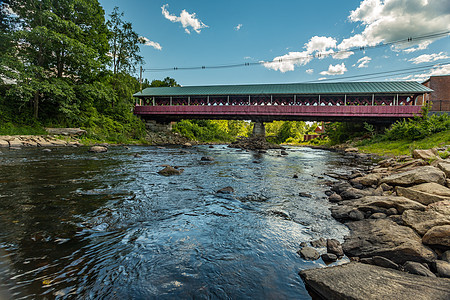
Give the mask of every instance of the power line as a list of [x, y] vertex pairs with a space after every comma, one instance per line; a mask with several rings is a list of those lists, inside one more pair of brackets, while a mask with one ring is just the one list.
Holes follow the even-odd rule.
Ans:
[[[400, 75], [410, 73], [415, 73], [420, 72], [426, 70], [430, 68], [448, 65], [450, 65], [450, 61], [449, 61], [441, 63], [427, 65], [418, 67], [401, 69], [397, 70], [393, 70], [380, 72], [371, 73], [367, 74], [357, 75], [348, 76], [335, 78], [329, 78], [322, 80], [318, 80], [306, 81], [305, 83], [333, 81], [345, 79], [350, 79], [357, 80], [354, 78], [375, 77], [373, 78], [379, 77], [383, 77], [388, 74], [396, 75]], [[394, 73], [399, 73], [400, 71], [400, 74], [396, 74]]]
[[284, 62], [297, 61], [330, 56], [335, 56], [341, 54], [353, 52], [358, 51], [362, 51], [384, 47], [391, 46], [399, 44], [410, 43], [413, 41], [418, 41], [438, 38], [448, 36], [450, 33], [450, 31], [446, 31], [444, 32], [431, 33], [426, 35], [414, 37], [410, 37], [403, 39], [395, 41], [384, 43], [377, 44], [372, 46], [356, 47], [331, 53], [320, 53], [312, 54], [294, 58], [287, 58], [269, 61], [249, 62], [240, 63], [232, 64], [224, 64], [208, 66], [177, 67], [165, 68], [155, 68], [143, 69], [144, 72], [162, 72], [166, 71], [189, 70], [219, 69], [229, 68], [233, 68], [258, 65], [279, 63]]

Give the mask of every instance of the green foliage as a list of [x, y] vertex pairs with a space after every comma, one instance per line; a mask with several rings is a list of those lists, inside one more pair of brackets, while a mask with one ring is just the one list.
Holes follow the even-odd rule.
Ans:
[[175, 79], [168, 77], [167, 77], [163, 79], [165, 80], [153, 80], [150, 85], [152, 87], [177, 87], [181, 86], [175, 81]]
[[450, 129], [450, 116], [446, 114], [442, 114], [440, 115], [436, 115], [421, 117], [416, 117], [412, 119], [399, 121], [393, 124], [390, 128], [386, 130], [384, 137], [387, 140], [397, 140], [401, 139], [412, 140], [417, 140], [422, 139], [433, 134], [448, 130]]
[[7, 123], [2, 123], [0, 126], [0, 135], [37, 135], [46, 134], [46, 133], [45, 129], [38, 124], [37, 124], [33, 126], [27, 125], [17, 126], [10, 122], [5, 122]]
[[211, 120], [183, 120], [173, 125], [173, 131], [182, 135], [192, 140], [195, 140], [203, 142], [230, 142], [235, 140], [239, 136], [248, 136], [250, 129], [250, 123], [243, 121]]
[[330, 141], [332, 145], [345, 142], [352, 138], [360, 136], [366, 134], [366, 129], [364, 128], [364, 124], [359, 123], [339, 122], [335, 122], [333, 123], [329, 123], [326, 127], [326, 132]]
[[[283, 143], [299, 143], [303, 141], [303, 137], [309, 130], [309, 129], [305, 122], [297, 121], [273, 121], [273, 122], [265, 124], [266, 129], [266, 133], [267, 139], [271, 142], [280, 144]], [[317, 127], [317, 125], [314, 126]]]

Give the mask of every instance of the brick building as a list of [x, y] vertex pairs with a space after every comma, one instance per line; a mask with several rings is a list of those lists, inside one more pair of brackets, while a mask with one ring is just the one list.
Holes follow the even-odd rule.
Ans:
[[432, 105], [431, 111], [450, 111], [450, 75], [445, 75], [443, 76], [432, 76], [422, 84], [433, 90], [433, 92], [425, 95], [425, 101], [431, 101]]

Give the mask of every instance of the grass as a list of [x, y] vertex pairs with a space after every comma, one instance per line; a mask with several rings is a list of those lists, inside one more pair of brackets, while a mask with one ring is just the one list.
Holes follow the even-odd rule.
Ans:
[[360, 151], [366, 153], [372, 153], [382, 155], [394, 156], [399, 155], [410, 155], [414, 149], [429, 149], [446, 145], [450, 145], [450, 130], [449, 130], [434, 134], [426, 138], [420, 140], [412, 141], [408, 140], [386, 141], [365, 141], [364, 144], [357, 144]]
[[38, 126], [26, 126], [28, 125], [17, 126], [10, 123], [7, 123], [0, 126], [0, 135], [43, 135], [47, 134], [46, 130], [42, 127]]

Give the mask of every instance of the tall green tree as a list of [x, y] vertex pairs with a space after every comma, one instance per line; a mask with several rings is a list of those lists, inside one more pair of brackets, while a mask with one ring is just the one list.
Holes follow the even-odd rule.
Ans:
[[176, 80], [170, 77], [167, 77], [162, 80], [153, 80], [150, 85], [152, 87], [177, 87], [181, 86], [176, 82]]
[[139, 54], [140, 50], [139, 45], [145, 43], [144, 39], [137, 34], [133, 29], [131, 23], [123, 20], [124, 13], [119, 11], [117, 5], [109, 16], [111, 18], [107, 21], [107, 25], [110, 32], [109, 44], [110, 46], [110, 53], [112, 58], [111, 62], [113, 73], [116, 74], [124, 72], [136, 73], [136, 66], [143, 63], [143, 57]]
[[33, 108], [33, 115], [37, 120], [40, 111], [47, 117], [58, 115], [65, 117], [72, 117], [80, 107], [74, 89], [75, 85], [91, 82], [103, 68], [102, 63], [108, 60], [107, 53], [108, 49], [107, 30], [104, 18], [104, 12], [97, 0], [24, 0], [11, 2], [11, 8], [17, 14], [20, 24], [16, 28], [16, 37], [17, 59], [23, 64], [20, 73], [22, 78], [17, 86], [11, 92], [22, 101], [31, 103]]

